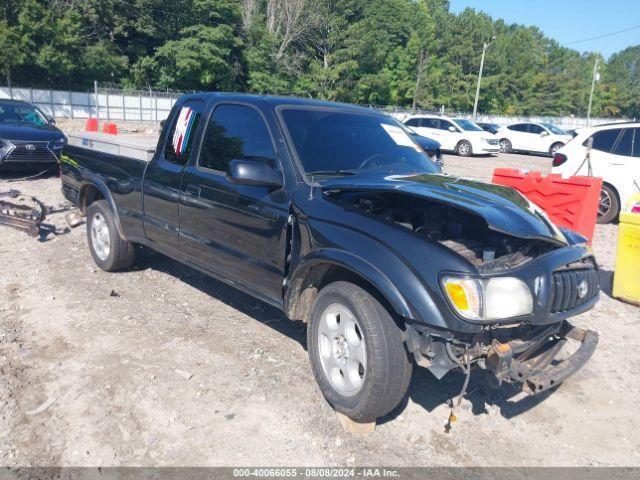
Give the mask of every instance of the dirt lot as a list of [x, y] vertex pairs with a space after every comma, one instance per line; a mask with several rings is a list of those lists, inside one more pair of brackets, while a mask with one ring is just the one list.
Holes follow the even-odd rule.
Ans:
[[[495, 391], [486, 387], [481, 374], [475, 375], [452, 433], [444, 433], [448, 399], [461, 389], [462, 374], [450, 374], [438, 382], [426, 370], [416, 369], [407, 402], [380, 422], [375, 433], [365, 436], [345, 433], [313, 381], [305, 347], [305, 326], [285, 320], [280, 312], [158, 254], [144, 251], [133, 270], [112, 275], [96, 269], [86, 248], [84, 226], [65, 232], [64, 212], [53, 214], [49, 220], [61, 230], [39, 241], [7, 227], [0, 228], [0, 465], [43, 465], [78, 466], [267, 465], [424, 465], [507, 466], [640, 465], [640, 415], [636, 407], [640, 388], [640, 310], [610, 298], [617, 226], [598, 226], [593, 247], [602, 268], [603, 295], [597, 307], [574, 321], [600, 331], [600, 346], [586, 367], [555, 391], [536, 397], [523, 397], [507, 386]], [[495, 158], [446, 159], [447, 172], [486, 179], [496, 165], [546, 169], [550, 160], [514, 155]], [[12, 187], [36, 196], [53, 206], [63, 202], [57, 177], [5, 184], [0, 181], [0, 192]]]

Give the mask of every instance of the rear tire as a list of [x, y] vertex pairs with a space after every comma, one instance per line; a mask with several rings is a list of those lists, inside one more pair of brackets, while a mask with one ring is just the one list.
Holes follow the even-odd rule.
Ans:
[[113, 213], [108, 203], [104, 200], [98, 200], [90, 205], [87, 211], [87, 239], [90, 251], [94, 261], [101, 269], [110, 272], [125, 269], [131, 266], [135, 260], [135, 247], [132, 243], [122, 239], [117, 229]]
[[315, 300], [307, 330], [308, 351], [314, 376], [324, 396], [334, 409], [359, 422], [372, 421], [389, 413], [402, 401], [408, 389], [413, 365], [404, 344], [402, 332], [389, 313], [372, 295], [357, 285], [339, 280], [324, 287]]
[[471, 156], [473, 153], [472, 147], [471, 143], [465, 140], [461, 140], [457, 145], [455, 151], [458, 156], [465, 157]]
[[512, 150], [512, 146], [511, 142], [507, 139], [504, 138], [499, 140], [499, 145], [501, 154], [502, 153], [510, 153]]
[[611, 187], [609, 185], [603, 184], [600, 196], [600, 200], [598, 208], [598, 212], [597, 223], [602, 224], [610, 223], [618, 217], [620, 210], [620, 203], [616, 191]]

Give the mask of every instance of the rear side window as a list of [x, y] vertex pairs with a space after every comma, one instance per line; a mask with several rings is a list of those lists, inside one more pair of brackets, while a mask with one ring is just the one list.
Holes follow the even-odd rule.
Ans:
[[596, 150], [602, 151], [608, 153], [612, 153], [615, 144], [621, 132], [621, 129], [610, 129], [608, 130], [604, 130], [597, 132], [593, 135], [593, 143], [592, 148]]
[[423, 118], [422, 121], [422, 127], [435, 129], [439, 128], [439, 121], [438, 119], [428, 118]]
[[617, 141], [616, 146], [615, 144], [613, 152], [615, 155], [626, 156], [632, 156], [633, 147], [634, 141], [634, 135], [635, 129], [627, 128], [621, 130], [621, 134]]
[[241, 160], [246, 159], [264, 162], [276, 167], [275, 152], [269, 131], [260, 113], [253, 108], [244, 105], [224, 104], [216, 108], [207, 127], [200, 154], [199, 165], [205, 168], [225, 172], [230, 162], [235, 159]]
[[420, 125], [420, 119], [416, 118], [412, 118], [405, 122], [406, 125], [412, 127], [419, 127]]
[[204, 108], [204, 102], [200, 101], [187, 101], [183, 105], [174, 120], [166, 140], [164, 151], [164, 158], [168, 161], [180, 165], [185, 165], [188, 161], [191, 150], [193, 145]]
[[511, 125], [507, 127], [510, 130], [521, 132], [526, 132], [527, 130], [527, 125], [525, 124], [514, 124], [516, 125]]

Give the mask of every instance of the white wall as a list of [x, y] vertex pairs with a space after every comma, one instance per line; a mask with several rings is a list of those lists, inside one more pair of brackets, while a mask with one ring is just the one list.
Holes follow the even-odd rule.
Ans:
[[166, 118], [179, 95], [172, 95], [161, 92], [146, 92], [142, 91], [130, 92], [122, 90], [111, 90], [99, 89], [96, 102], [96, 94], [92, 92], [78, 92], [66, 91], [0, 87], [0, 99], [11, 99], [22, 100], [35, 104], [49, 115], [60, 118], [83, 118], [96, 117], [102, 120], [136, 122], [140, 121], [151, 122], [158, 122]]

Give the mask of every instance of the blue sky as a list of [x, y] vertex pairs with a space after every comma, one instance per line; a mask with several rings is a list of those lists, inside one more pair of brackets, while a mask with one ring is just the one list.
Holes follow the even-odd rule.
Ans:
[[488, 0], [450, 0], [451, 11], [457, 13], [469, 6], [485, 12], [496, 18], [502, 18], [508, 23], [516, 23], [537, 26], [548, 36], [569, 47], [581, 51], [591, 51], [600, 52], [605, 58], [629, 46], [640, 44], [640, 28], [604, 38], [577, 43], [572, 42], [611, 33], [640, 25], [640, 1], [635, 0]]

